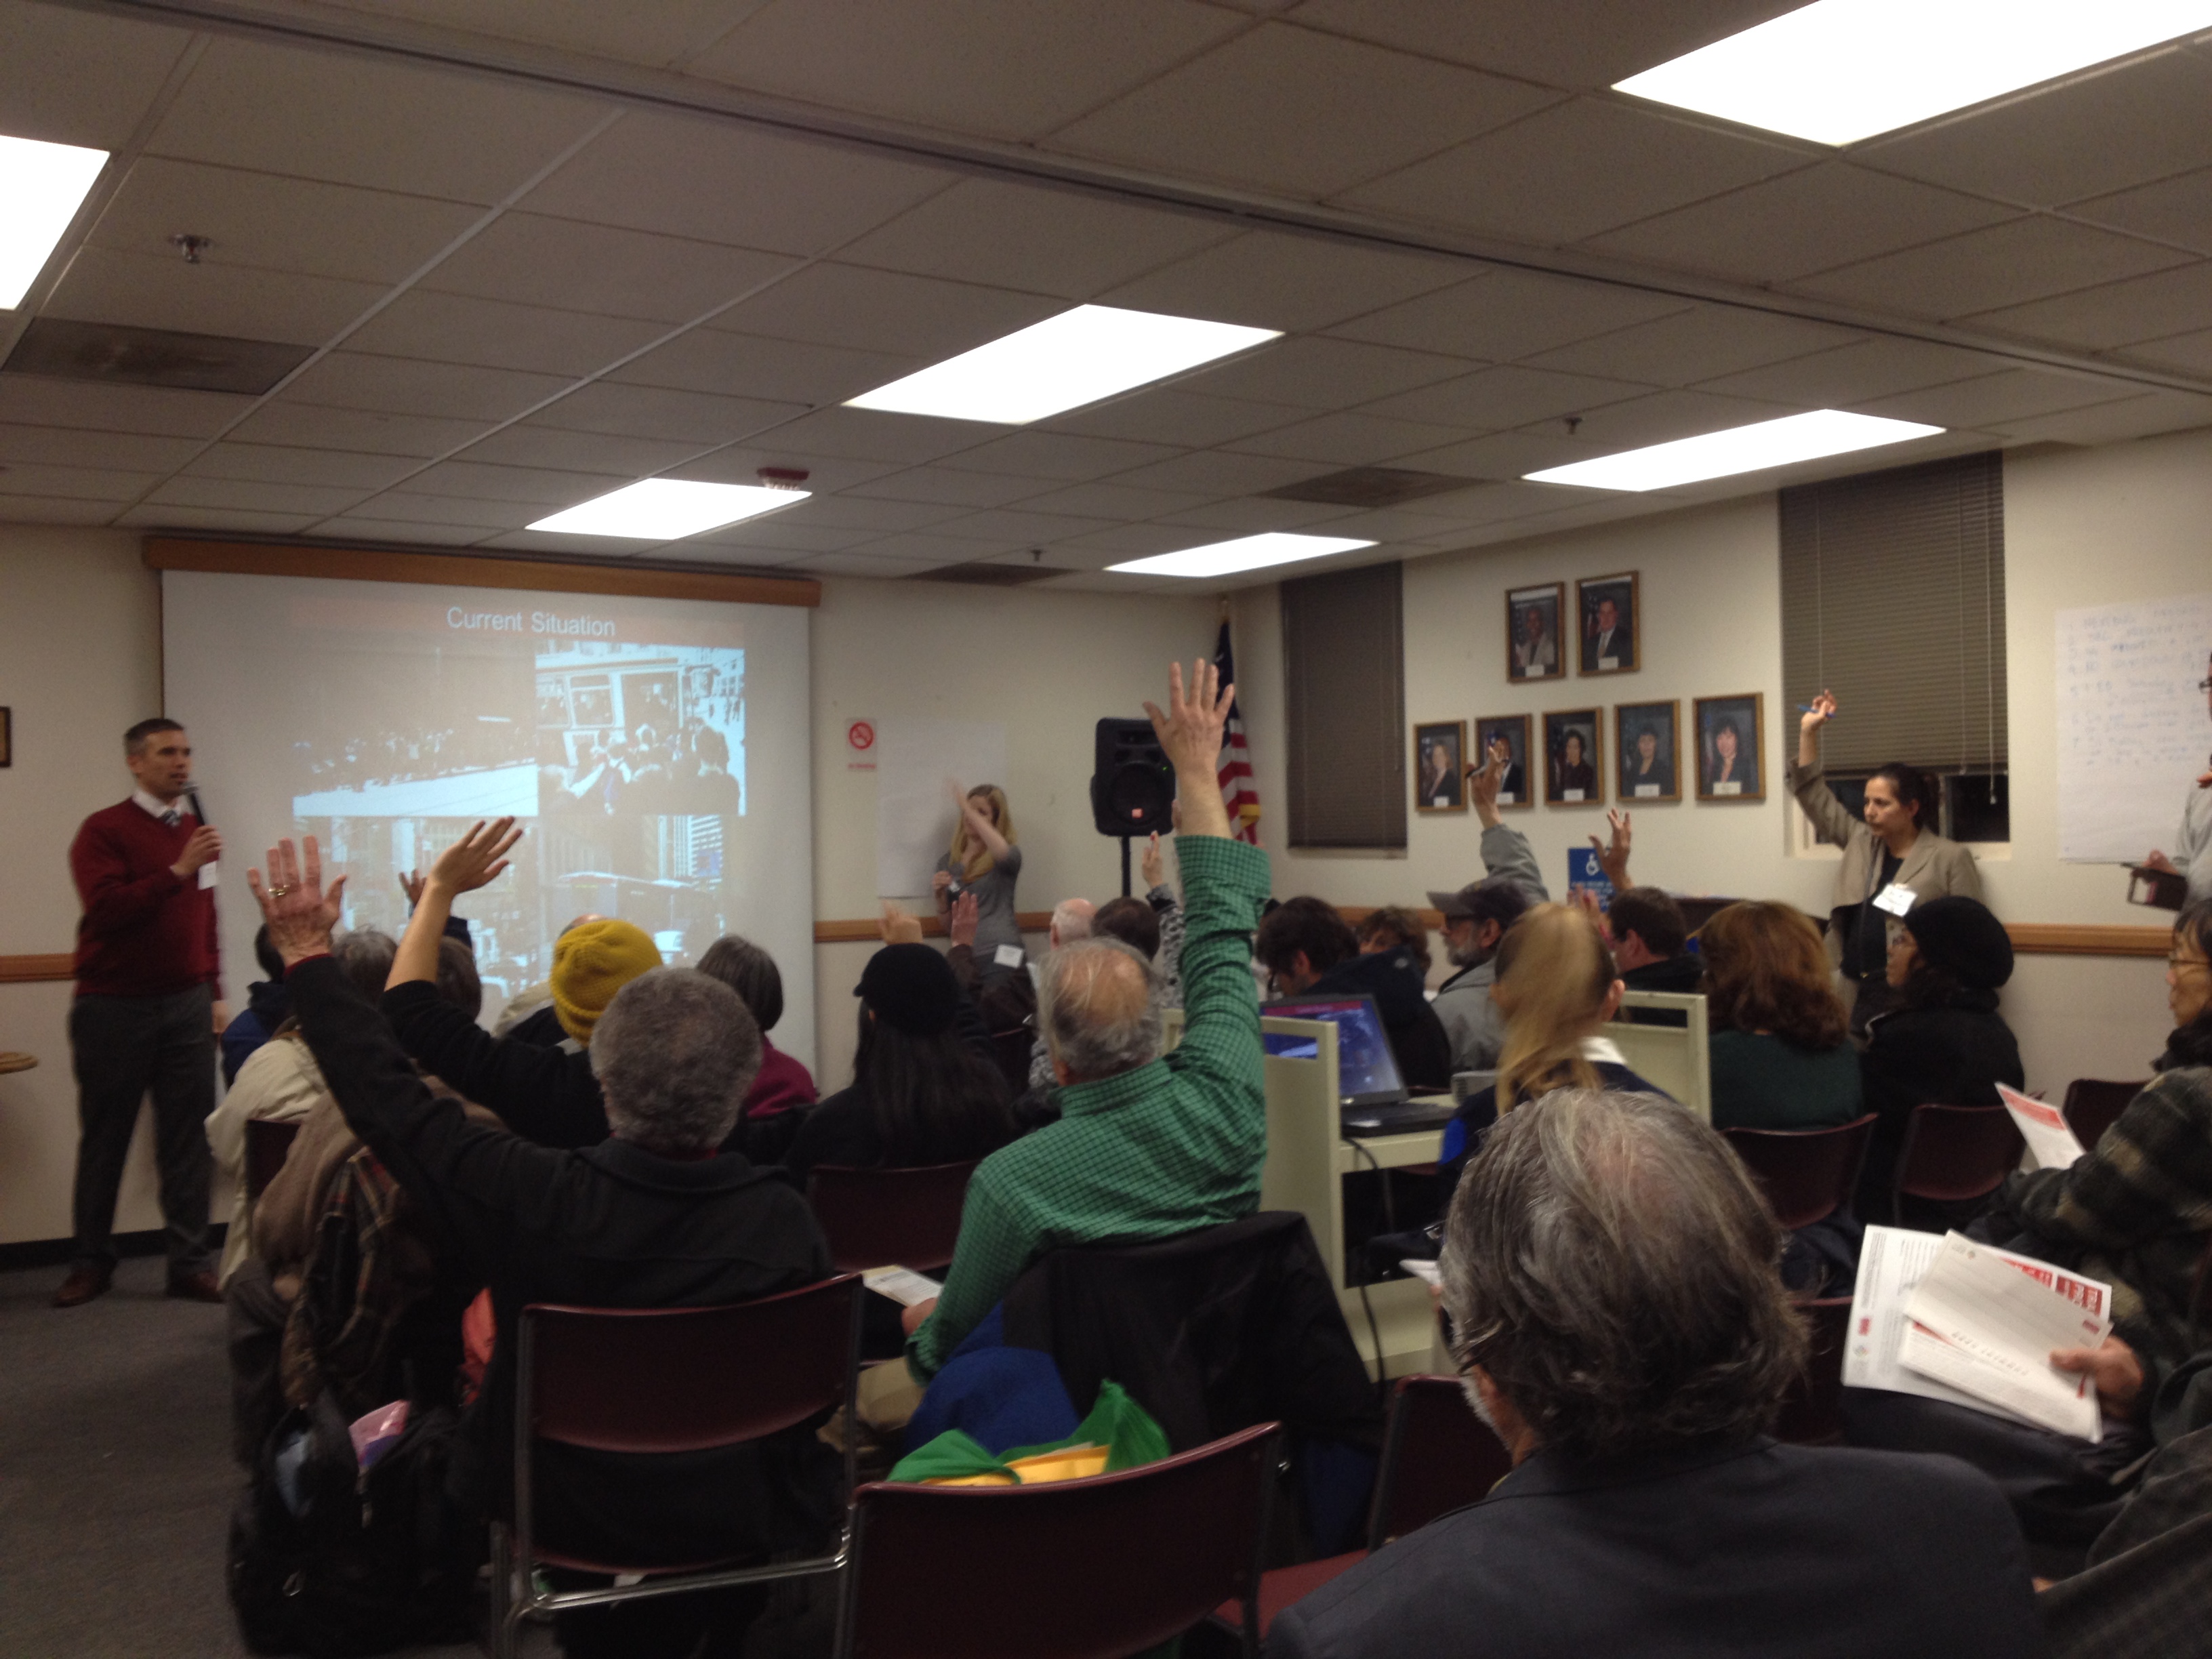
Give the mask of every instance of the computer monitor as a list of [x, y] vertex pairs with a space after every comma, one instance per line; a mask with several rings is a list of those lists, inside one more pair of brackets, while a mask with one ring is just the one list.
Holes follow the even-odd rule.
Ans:
[[[1340, 1105], [1347, 1108], [1402, 1101], [1407, 1095], [1374, 1000], [1367, 995], [1288, 999], [1263, 1004], [1262, 1015], [1310, 1020], [1327, 1020], [1337, 1025]], [[1287, 1034], [1263, 1034], [1265, 1052], [1279, 1057], [1317, 1058], [1317, 1042]]]

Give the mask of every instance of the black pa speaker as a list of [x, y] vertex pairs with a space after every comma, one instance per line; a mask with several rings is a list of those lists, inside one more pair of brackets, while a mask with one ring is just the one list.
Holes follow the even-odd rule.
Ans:
[[1103, 835], [1116, 837], [1140, 837], [1170, 830], [1175, 791], [1175, 774], [1158, 743], [1149, 719], [1099, 719], [1096, 726], [1094, 773], [1090, 787], [1096, 829]]

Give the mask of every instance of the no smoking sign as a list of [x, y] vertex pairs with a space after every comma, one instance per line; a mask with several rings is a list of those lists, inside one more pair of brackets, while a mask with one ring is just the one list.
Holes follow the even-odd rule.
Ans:
[[848, 749], [856, 758], [848, 762], [848, 770], [874, 770], [876, 765], [871, 755], [877, 740], [877, 732], [872, 722], [866, 720], [854, 720], [848, 724], [847, 736]]

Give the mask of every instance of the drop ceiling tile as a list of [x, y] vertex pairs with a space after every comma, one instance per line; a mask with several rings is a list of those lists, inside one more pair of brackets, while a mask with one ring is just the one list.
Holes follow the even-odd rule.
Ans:
[[1104, 562], [1134, 559], [1204, 544], [1210, 539], [1219, 539], [1188, 526], [1149, 523], [1122, 526], [1073, 538], [1055, 550], [1060, 555], [1087, 556], [1095, 554]]
[[482, 77], [419, 68], [367, 58], [216, 36], [148, 145], [153, 154], [482, 204], [499, 201], [581, 137], [607, 112], [581, 98], [530, 90]]
[[691, 330], [612, 373], [610, 378], [626, 382], [815, 405], [839, 404], [925, 366], [921, 356], [898, 356], [702, 328]]
[[2195, 429], [2212, 426], [2212, 398], [2173, 392], [2157, 392], [2070, 411], [2006, 422], [2002, 428], [2006, 435], [2021, 443], [2048, 441], [2087, 446], [2117, 442], [2166, 432]]
[[795, 470], [807, 473], [802, 486], [819, 498], [902, 471], [902, 464], [799, 453], [788, 448], [770, 447], [781, 441], [782, 428], [764, 434], [754, 441], [726, 446], [667, 471], [668, 476], [711, 482], [756, 483], [762, 468]]
[[433, 290], [599, 314], [686, 323], [750, 293], [796, 265], [787, 256], [517, 212], [506, 214], [428, 275], [421, 285]]
[[[1482, 480], [1512, 480], [1537, 471], [1596, 457], [1606, 452], [1595, 445], [1569, 436], [1561, 425], [1547, 433], [1505, 432], [1492, 434], [1405, 458], [1402, 465]], [[1492, 506], [1491, 492], [1484, 492], [1480, 506]]]
[[315, 537], [364, 544], [393, 545], [467, 546], [483, 539], [486, 532], [479, 527], [430, 525], [362, 515], [344, 514], [326, 519], [315, 526]]
[[1891, 138], [1869, 140], [1853, 153], [1871, 166], [2023, 205], [2047, 207], [2097, 196], [2212, 164], [2212, 124], [2204, 118], [2212, 103], [2212, 58], [2172, 50]]
[[700, 445], [732, 442], [787, 420], [801, 411], [798, 405], [629, 385], [602, 380], [578, 388], [533, 415], [532, 424], [630, 438], [680, 441]]
[[854, 487], [847, 493], [861, 497], [924, 503], [956, 505], [969, 508], [996, 507], [1033, 496], [1039, 490], [1036, 480], [977, 472], [952, 471], [941, 466], [913, 467]]
[[133, 434], [102, 433], [20, 423], [0, 423], [0, 464], [31, 464], [122, 471], [164, 476], [191, 459], [201, 446], [194, 440]]
[[341, 9], [381, 16], [394, 15], [496, 39], [529, 41], [620, 61], [664, 67], [711, 42], [753, 7], [745, 0], [665, 0], [653, 7], [611, 8], [586, 0], [336, 0]]
[[2179, 265], [2190, 257], [2136, 239], [2039, 216], [2020, 219], [1936, 243], [1850, 265], [1791, 284], [1809, 294], [1923, 317], [1950, 319]]
[[[1621, 402], [1589, 412], [1570, 435], [1610, 453], [1729, 428], [1801, 412], [1797, 406], [1716, 395], [1704, 391], [1669, 390]], [[1534, 427], [1536, 435], [1548, 435], [1555, 422]]]
[[1010, 550], [1013, 544], [1008, 538], [957, 538], [927, 532], [902, 532], [869, 541], [855, 550], [871, 558], [908, 560], [941, 565], [981, 559], [994, 552]]
[[1204, 447], [1244, 438], [1300, 421], [1310, 412], [1287, 406], [1206, 396], [1172, 386], [1143, 391], [1051, 419], [1050, 430], [1174, 447]]
[[1685, 386], [1723, 374], [1786, 361], [1850, 344], [1863, 337], [1830, 325], [1748, 310], [1702, 305], [1694, 309], [1581, 342], [1525, 360], [1529, 366], [1611, 377], [1664, 386]]
[[1973, 319], [1977, 324], [2033, 338], [2104, 349], [2172, 335], [2212, 320], [2212, 261], [2199, 261], [2185, 266], [1981, 315]]
[[1274, 22], [1266, 22], [1174, 69], [1051, 135], [1050, 148], [1316, 199], [1396, 169], [1558, 101], [1559, 94], [1449, 64]]
[[1186, 533], [1182, 545], [1194, 544], [1261, 532], [1297, 530], [1310, 526], [1328, 526], [1328, 533], [1335, 534], [1334, 523], [1351, 515], [1352, 510], [1339, 504], [1290, 501], [1254, 496], [1216, 501], [1174, 513], [1156, 522]]
[[2067, 215], [2212, 255], [2212, 167], [2070, 205]]
[[2014, 369], [1942, 386], [1906, 393], [1860, 405], [1863, 412], [1923, 422], [1951, 428], [1988, 429], [2004, 422], [2110, 402], [2132, 395], [2136, 389], [2123, 384], [2032, 369]]
[[992, 179], [964, 179], [841, 250], [838, 258], [848, 264], [1006, 287], [1084, 301], [1164, 264], [1228, 240], [1235, 232], [1216, 221], [1076, 193]]
[[2179, 372], [2203, 375], [2212, 380], [2212, 328], [2130, 346], [2124, 352], [2114, 354], [2128, 360]]
[[1024, 510], [1066, 514], [1119, 522], [1139, 521], [1206, 506], [1207, 498], [1200, 494], [1138, 489], [1111, 482], [1093, 482], [1025, 499], [1021, 504]]
[[1018, 429], [945, 459], [945, 466], [1048, 481], [1101, 478], [1179, 453], [1178, 445], [1133, 442], [1032, 428]]
[[1069, 538], [1109, 526], [1111, 520], [1034, 510], [1027, 507], [985, 510], [945, 522], [935, 527], [935, 533], [951, 537], [993, 540], [1024, 545], [1048, 545]]
[[458, 459], [496, 465], [648, 476], [696, 456], [702, 446], [692, 441], [644, 438], [548, 427], [534, 418], [501, 429], [466, 449]]
[[458, 459], [440, 462], [408, 477], [404, 488], [415, 494], [544, 506], [557, 506], [584, 501], [635, 481], [630, 474], [591, 473], [494, 465]]
[[842, 407], [814, 410], [775, 428], [771, 442], [798, 453], [866, 460], [919, 464], [976, 445], [1005, 429], [991, 425]]
[[320, 405], [403, 415], [428, 416], [495, 422], [511, 419], [566, 389], [572, 382], [562, 377], [337, 350], [310, 364], [286, 388], [287, 396]]
[[1216, 496], [1254, 495], [1311, 476], [1313, 468], [1303, 461], [1215, 450], [1193, 453], [1119, 475], [1116, 481], [1133, 488], [1173, 490]]
[[367, 492], [358, 488], [299, 485], [205, 477], [182, 477], [170, 479], [145, 497], [149, 507], [185, 507], [210, 509], [307, 514], [318, 517], [343, 512], [358, 504]]
[[1797, 149], [1672, 118], [1625, 103], [1581, 97], [1341, 195], [1350, 204], [1548, 246], [1576, 242], [1735, 187], [1804, 167], [1810, 158]]
[[873, 111], [963, 131], [1020, 139], [1040, 136], [1127, 89], [1141, 84], [1243, 26], [1236, 14], [1184, 0], [1072, 0], [1044, 8], [1018, 0], [914, 0], [890, 6], [868, 0], [774, 0], [687, 66], [691, 73], [842, 108]]
[[43, 526], [96, 526], [107, 525], [122, 509], [124, 502], [0, 494], [0, 522]]
[[1476, 430], [1511, 428], [1547, 417], [1588, 414], [1597, 408], [1644, 393], [1649, 388], [1634, 383], [1509, 365], [1481, 369], [1451, 380], [1370, 404], [1364, 412]]
[[1401, 509], [1344, 513], [1327, 522], [1324, 532], [1328, 535], [1366, 539], [1394, 546], [1451, 539], [1454, 526], [1448, 521], [1411, 514]]
[[417, 289], [403, 294], [346, 339], [348, 349], [450, 363], [532, 371], [573, 378], [598, 373], [665, 332], [665, 325], [656, 322], [518, 305]]
[[418, 459], [231, 441], [224, 441], [202, 451], [184, 470], [185, 476], [291, 485], [344, 488], [362, 491], [386, 489], [418, 468]]
[[252, 532], [275, 535], [298, 535], [317, 521], [314, 515], [170, 506], [139, 506], [124, 513], [112, 521], [119, 526], [155, 530], [200, 530], [228, 532]]
[[530, 193], [522, 205], [534, 214], [797, 255], [823, 254], [948, 186], [957, 176], [935, 167], [778, 136], [707, 118], [631, 111]]
[[0, 494], [129, 502], [161, 481], [159, 473], [9, 461], [0, 466]]
[[2017, 216], [2009, 207], [1834, 160], [1755, 184], [1597, 236], [1589, 245], [1605, 252], [1751, 283], [1776, 283], [1972, 230]]
[[114, 151], [126, 143], [191, 39], [188, 33], [51, 6], [13, 4], [0, 10], [0, 61], [9, 70], [0, 86], [0, 133]]
[[809, 527], [879, 534], [921, 530], [963, 516], [967, 509], [961, 505], [867, 499], [852, 495], [818, 495], [775, 516], [781, 523], [798, 523]]
[[1493, 270], [1434, 293], [1377, 309], [1329, 330], [1335, 336], [1434, 351], [1484, 362], [1507, 362], [1534, 356], [1568, 343], [1690, 309], [1691, 302], [1671, 296], [1535, 272]]
[[1235, 441], [1227, 447], [1244, 453], [1279, 456], [1342, 466], [1374, 465], [1468, 436], [1468, 430], [1437, 424], [1389, 419], [1353, 410], [1319, 416]]
[[190, 266], [173, 252], [165, 258], [88, 246], [78, 252], [42, 314], [64, 319], [309, 345], [325, 343], [385, 296], [384, 286], [207, 263]]
[[1101, 295], [1105, 303], [1296, 332], [1316, 330], [1461, 280], [1468, 268], [1465, 263], [1435, 256], [1393, 252], [1273, 231], [1253, 231], [1168, 265]]
[[881, 532], [844, 530], [793, 523], [780, 513], [760, 520], [704, 532], [679, 545], [691, 545], [775, 550], [792, 558], [818, 552], [836, 552], [879, 538]]
[[397, 416], [360, 410], [323, 407], [280, 398], [258, 409], [227, 436], [243, 441], [283, 447], [422, 458], [436, 456], [465, 445], [483, 431], [483, 422], [416, 416]]
[[[481, 535], [497, 531], [518, 530], [556, 509], [544, 505], [428, 494], [409, 489], [388, 491], [352, 504], [351, 510], [359, 516], [459, 527], [475, 527]], [[582, 492], [576, 500], [586, 499], [589, 492]]]
[[1792, 404], [1803, 409], [1850, 405], [1894, 393], [1984, 375], [2008, 366], [2007, 360], [1955, 348], [1891, 337], [1875, 337], [1864, 342], [1759, 368], [1717, 376], [1699, 384], [1705, 391]]
[[932, 362], [957, 354], [1066, 310], [1063, 301], [1003, 289], [823, 262], [807, 266], [715, 319], [717, 326], [738, 333], [855, 349]]
[[1335, 410], [1463, 374], [1468, 364], [1457, 357], [1321, 336], [1283, 338], [1201, 371], [1178, 382], [1192, 391], [1313, 410]]
[[0, 422], [87, 430], [203, 438], [210, 437], [252, 405], [254, 400], [244, 396], [141, 386], [105, 385], [16, 374], [0, 374]]
[[794, 574], [820, 576], [890, 579], [908, 578], [948, 561], [935, 558], [908, 559], [872, 556], [863, 552], [811, 555], [781, 568]]

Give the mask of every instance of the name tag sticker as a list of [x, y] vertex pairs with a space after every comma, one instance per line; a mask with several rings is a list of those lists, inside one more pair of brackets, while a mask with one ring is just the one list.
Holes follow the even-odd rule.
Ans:
[[213, 861], [201, 866], [198, 872], [198, 888], [204, 890], [215, 890], [219, 886], [220, 876], [218, 865]]
[[1019, 967], [1024, 960], [1024, 952], [1021, 947], [1003, 945], [997, 947], [994, 953], [994, 961], [997, 965], [1011, 969]]
[[1715, 783], [1713, 793], [1717, 796], [1740, 796], [1743, 787], [1741, 781], [1733, 781]]
[[1620, 664], [1618, 657], [1603, 657], [1599, 659], [1597, 666], [1602, 672], [1610, 672], [1618, 670]]
[[1912, 890], [1893, 882], [1874, 898], [1873, 902], [1878, 909], [1901, 918], [1905, 915], [1917, 900], [1917, 896]]
[[1562, 791], [1561, 800], [1567, 802], [1580, 802], [1585, 799], [1585, 792], [1578, 788], [1571, 788]]
[[1642, 799], [1658, 798], [1662, 793], [1662, 787], [1656, 784], [1638, 784], [1634, 787], [1634, 794], [1636, 798]]
[[1498, 805], [1512, 805], [1516, 803], [1516, 793], [1509, 790], [1501, 790], [1495, 798]]

